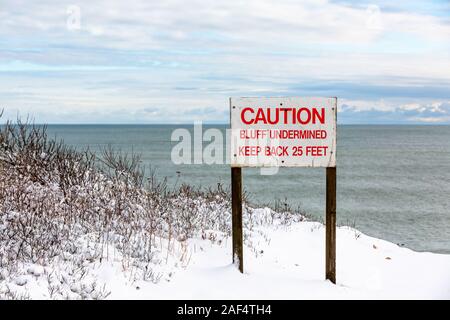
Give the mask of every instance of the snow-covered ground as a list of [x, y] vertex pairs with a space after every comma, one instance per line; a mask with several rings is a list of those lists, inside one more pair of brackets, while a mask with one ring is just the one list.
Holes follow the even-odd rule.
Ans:
[[339, 228], [337, 234], [337, 285], [324, 280], [324, 225], [306, 220], [305, 212], [284, 206], [256, 209], [244, 200], [243, 209], [244, 249], [244, 275], [231, 264], [231, 192], [219, 184], [217, 189], [201, 190], [188, 185], [168, 187], [165, 180], [159, 182], [152, 174], [146, 181], [138, 157], [117, 153], [111, 149], [104, 150], [103, 158], [98, 159], [87, 151], [82, 153], [69, 149], [63, 144], [48, 139], [44, 128], [18, 123], [0, 127], [0, 299], [285, 299], [441, 298], [450, 300], [450, 255], [413, 252], [388, 242], [368, 237], [351, 228]]
[[[86, 297], [116, 299], [399, 299], [450, 299], [450, 255], [416, 252], [385, 241], [369, 237], [352, 228], [340, 227], [337, 233], [337, 285], [324, 280], [324, 253], [325, 227], [320, 223], [303, 221], [285, 225], [266, 225], [255, 227], [251, 232], [244, 250], [244, 275], [231, 264], [231, 239], [216, 231], [206, 232], [204, 237], [191, 239], [181, 242], [159, 239], [160, 257], [150, 276], [154, 281], [136, 279], [133, 274], [133, 266], [125, 265], [120, 256], [110, 252], [108, 258], [87, 261], [87, 274], [81, 282], [66, 282], [68, 266], [62, 263], [45, 267], [34, 265], [23, 266], [24, 274], [1, 284], [0, 290], [15, 292], [16, 297], [28, 297], [34, 299], [51, 299], [51, 291], [67, 291], [67, 298], [71, 298], [70, 293], [97, 292]], [[269, 209], [256, 209], [254, 214], [266, 214]], [[96, 289], [92, 290], [94, 282]]]

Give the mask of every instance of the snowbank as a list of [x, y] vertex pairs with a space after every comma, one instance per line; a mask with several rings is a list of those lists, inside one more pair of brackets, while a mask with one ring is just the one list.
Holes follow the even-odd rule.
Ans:
[[220, 245], [203, 240], [193, 240], [188, 243], [193, 256], [187, 267], [176, 272], [172, 279], [166, 279], [157, 285], [139, 282], [131, 286], [126, 285], [112, 272], [107, 280], [111, 289], [110, 298], [125, 299], [450, 299], [450, 255], [415, 252], [388, 242], [363, 235], [356, 230], [346, 227], [339, 228], [337, 234], [337, 286], [324, 279], [324, 241], [325, 237], [323, 225], [313, 222], [299, 222], [287, 227], [274, 228], [269, 226], [260, 229], [263, 233], [251, 241], [258, 244], [258, 253], [246, 246], [244, 254], [245, 265], [245, 273], [241, 275], [231, 263], [231, 240], [226, 240]]
[[[321, 223], [303, 221], [285, 225], [265, 225], [254, 228], [245, 249], [245, 273], [241, 275], [231, 263], [231, 239], [219, 232], [209, 231], [207, 239], [197, 238], [188, 240], [183, 244], [161, 240], [160, 247], [166, 249], [167, 256], [156, 272], [160, 276], [156, 283], [133, 278], [133, 267], [124, 266], [119, 256], [88, 263], [87, 275], [82, 282], [61, 289], [72, 294], [86, 290], [94, 283], [101, 293], [97, 298], [122, 299], [450, 299], [450, 255], [415, 252], [388, 242], [363, 235], [356, 230], [346, 227], [337, 228], [337, 286], [324, 279], [324, 227]], [[34, 299], [50, 299], [49, 283], [44, 275], [46, 268], [57, 280], [69, 267], [63, 263], [45, 267], [37, 265], [28, 266], [27, 274], [10, 280], [6, 285], [20, 297], [27, 296]], [[270, 209], [260, 209], [255, 212], [266, 214]], [[64, 287], [59, 281], [53, 281]]]

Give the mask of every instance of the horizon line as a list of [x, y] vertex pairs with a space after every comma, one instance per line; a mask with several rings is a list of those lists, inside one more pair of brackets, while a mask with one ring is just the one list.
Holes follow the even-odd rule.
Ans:
[[[156, 123], [158, 122], [150, 123], [113, 123], [115, 122], [107, 123], [52, 123], [31, 123], [37, 125], [59, 125], [72, 126], [95, 125], [99, 126], [106, 125], [128, 126], [137, 125], [135, 126], [144, 125], [163, 125], [167, 126], [184, 125], [194, 125], [200, 121], [194, 121], [190, 122], [185, 122], [181, 123], [171, 122], [164, 122]], [[394, 123], [338, 123], [337, 125], [349, 125], [355, 126], [359, 125], [370, 126], [379, 126], [388, 125], [405, 126], [411, 125], [424, 126], [450, 126], [450, 123], [426, 123], [414, 122], [408, 123], [402, 122]], [[201, 125], [230, 125], [230, 123], [224, 122], [202, 122]], [[0, 124], [0, 125], [1, 126], [6, 123]]]

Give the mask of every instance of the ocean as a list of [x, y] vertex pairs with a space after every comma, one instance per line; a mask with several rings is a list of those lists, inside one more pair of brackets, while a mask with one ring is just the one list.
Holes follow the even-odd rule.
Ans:
[[[371, 236], [381, 238], [418, 251], [427, 251], [450, 254], [450, 126], [378, 125], [339, 125], [337, 133], [337, 216], [339, 225], [350, 225]], [[230, 183], [230, 168], [228, 164], [212, 165], [201, 164], [175, 165], [171, 160], [171, 150], [178, 142], [171, 142], [171, 133], [178, 128], [185, 128], [192, 131], [192, 126], [184, 125], [49, 125], [48, 130], [50, 135], [62, 139], [68, 144], [80, 149], [89, 147], [93, 152], [99, 153], [101, 148], [110, 145], [125, 152], [134, 152], [142, 154], [142, 164], [155, 169], [159, 178], [167, 177], [169, 185], [173, 187], [185, 182], [206, 188], [216, 187], [219, 182], [228, 187]], [[243, 169], [243, 184], [254, 206], [273, 205], [277, 200], [286, 201], [293, 206], [300, 206], [307, 214], [320, 221], [324, 219], [325, 199], [325, 168], [281, 168], [276, 175], [261, 175], [259, 169]], [[224, 132], [227, 125], [204, 125], [202, 129], [216, 128]], [[205, 147], [210, 142], [204, 142]]]

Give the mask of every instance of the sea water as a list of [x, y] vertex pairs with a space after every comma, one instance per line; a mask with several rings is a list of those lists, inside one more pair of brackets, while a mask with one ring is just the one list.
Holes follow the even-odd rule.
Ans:
[[[338, 224], [352, 226], [369, 235], [388, 240], [415, 250], [450, 253], [450, 126], [370, 125], [340, 125], [337, 130], [337, 212]], [[175, 165], [171, 160], [171, 150], [178, 142], [171, 141], [171, 134], [177, 127], [192, 130], [192, 126], [181, 125], [49, 125], [49, 134], [63, 140], [68, 144], [80, 149], [89, 147], [96, 154], [103, 148], [110, 145], [125, 152], [134, 152], [142, 154], [142, 164], [154, 168], [159, 178], [167, 177], [170, 186], [175, 187], [183, 182], [203, 187], [216, 187], [219, 182], [226, 186], [230, 184], [230, 168], [228, 164], [214, 165]], [[300, 207], [315, 219], [320, 220], [324, 218], [325, 198], [325, 168], [283, 168], [275, 175], [261, 175], [259, 169], [243, 169], [243, 181], [245, 190], [250, 193], [250, 201], [257, 206], [272, 204], [277, 200], [287, 201], [291, 205]], [[226, 125], [207, 125], [202, 129], [217, 128], [225, 133]]]

